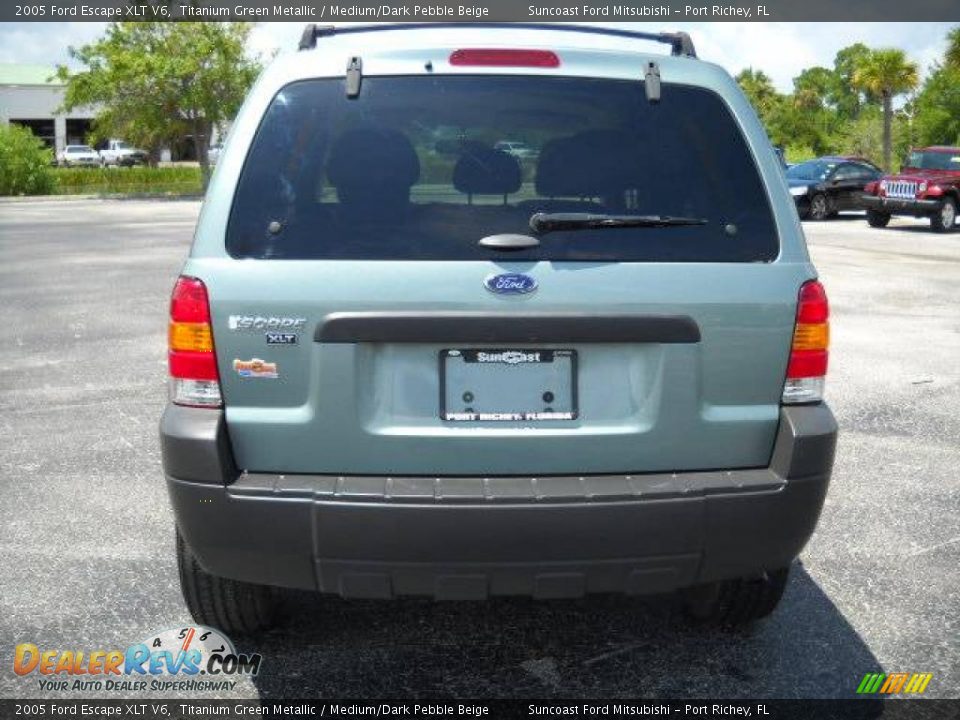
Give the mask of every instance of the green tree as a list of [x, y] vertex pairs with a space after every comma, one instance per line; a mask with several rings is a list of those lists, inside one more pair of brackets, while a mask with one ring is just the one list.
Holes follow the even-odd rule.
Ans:
[[780, 98], [770, 78], [763, 71], [746, 68], [739, 73], [735, 79], [762, 120], [772, 109]]
[[857, 118], [844, 123], [836, 139], [836, 149], [838, 153], [864, 157], [878, 165], [882, 165], [883, 148], [882, 141], [882, 132], [883, 122], [882, 111], [875, 106], [866, 106], [860, 113]]
[[865, 102], [869, 102], [872, 98], [865, 98], [861, 89], [854, 84], [854, 74], [856, 69], [871, 52], [869, 48], [861, 42], [846, 47], [837, 52], [834, 61], [832, 86], [829, 97], [830, 104], [835, 108], [840, 118], [844, 120], [851, 120], [858, 117]]
[[854, 86], [881, 99], [883, 111], [883, 155], [885, 168], [891, 168], [893, 109], [893, 100], [897, 96], [913, 90], [918, 84], [919, 74], [917, 65], [907, 59], [903, 50], [891, 48], [885, 49], [873, 50], [861, 59], [853, 74], [853, 82]]
[[948, 32], [947, 39], [948, 46], [945, 55], [945, 66], [955, 68], [960, 68], [960, 25]]
[[0, 195], [27, 195], [48, 194], [53, 191], [55, 183], [51, 168], [52, 158], [52, 151], [28, 129], [14, 124], [7, 126], [0, 123]]
[[747, 68], [739, 73], [735, 78], [765, 127], [773, 144], [785, 147], [796, 142], [795, 133], [795, 111], [792, 104], [792, 98], [778, 93], [771, 80], [763, 71]]
[[813, 148], [817, 154], [823, 154], [833, 151], [833, 137], [838, 125], [838, 112], [831, 106], [830, 97], [836, 81], [835, 75], [832, 70], [822, 67], [812, 67], [804, 70], [794, 80], [794, 91], [791, 97], [791, 102], [794, 111], [792, 121], [794, 127], [790, 133], [794, 141]]
[[913, 127], [917, 142], [923, 145], [941, 144], [960, 145], [960, 25], [949, 31], [946, 37], [947, 47], [942, 63], [935, 63], [912, 104], [913, 113]]
[[798, 106], [810, 110], [821, 110], [827, 107], [830, 100], [830, 96], [836, 81], [836, 75], [827, 68], [817, 66], [804, 69], [793, 81], [795, 101]]
[[914, 121], [918, 142], [923, 145], [943, 144], [952, 145], [960, 145], [960, 65], [945, 65], [934, 67], [914, 101]]
[[65, 67], [58, 68], [58, 76], [66, 82], [65, 109], [88, 105], [98, 106], [95, 127], [98, 137], [118, 136], [155, 151], [163, 145], [171, 145], [190, 135], [201, 167], [204, 187], [209, 179], [208, 147], [212, 130], [232, 119], [259, 71], [259, 62], [247, 56], [245, 46], [251, 27], [249, 23], [161, 22], [116, 22], [110, 24], [105, 35], [93, 43], [69, 52], [85, 68], [73, 74]]

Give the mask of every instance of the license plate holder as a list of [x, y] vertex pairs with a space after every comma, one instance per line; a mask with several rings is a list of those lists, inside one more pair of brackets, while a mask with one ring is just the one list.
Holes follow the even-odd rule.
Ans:
[[439, 415], [442, 420], [452, 422], [543, 422], [576, 420], [578, 416], [577, 379], [577, 351], [570, 349], [517, 348], [481, 349], [441, 349], [439, 357], [440, 399]]

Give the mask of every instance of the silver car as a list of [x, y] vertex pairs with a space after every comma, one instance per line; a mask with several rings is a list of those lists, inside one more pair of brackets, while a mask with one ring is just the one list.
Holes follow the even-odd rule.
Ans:
[[102, 166], [103, 162], [99, 153], [91, 147], [86, 145], [67, 145], [58, 157], [58, 164], [62, 167], [98, 167]]

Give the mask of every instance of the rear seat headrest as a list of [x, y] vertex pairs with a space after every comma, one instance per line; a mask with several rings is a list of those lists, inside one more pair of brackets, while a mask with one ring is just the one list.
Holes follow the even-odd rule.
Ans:
[[517, 159], [511, 154], [491, 148], [477, 142], [466, 142], [463, 147], [453, 172], [453, 185], [460, 192], [471, 195], [476, 194], [505, 195], [517, 192], [520, 188], [522, 180], [521, 168]]
[[327, 162], [326, 174], [331, 184], [340, 191], [364, 188], [373, 188], [407, 192], [418, 180], [420, 173], [420, 164], [413, 146], [403, 133], [391, 128], [363, 127], [346, 131], [336, 141]]
[[628, 149], [635, 146], [636, 141], [617, 131], [587, 131], [573, 136], [549, 140], [541, 150], [535, 178], [535, 187], [538, 194], [547, 197], [599, 197], [621, 192], [632, 185], [638, 171], [638, 161]]

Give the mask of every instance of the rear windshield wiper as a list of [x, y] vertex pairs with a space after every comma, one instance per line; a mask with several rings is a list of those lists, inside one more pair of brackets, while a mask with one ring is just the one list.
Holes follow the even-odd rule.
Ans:
[[529, 225], [534, 232], [540, 234], [557, 231], [572, 231], [584, 229], [627, 228], [652, 228], [699, 225], [705, 225], [708, 221], [702, 218], [678, 217], [651, 215], [616, 215], [581, 213], [536, 213], [530, 218]]

